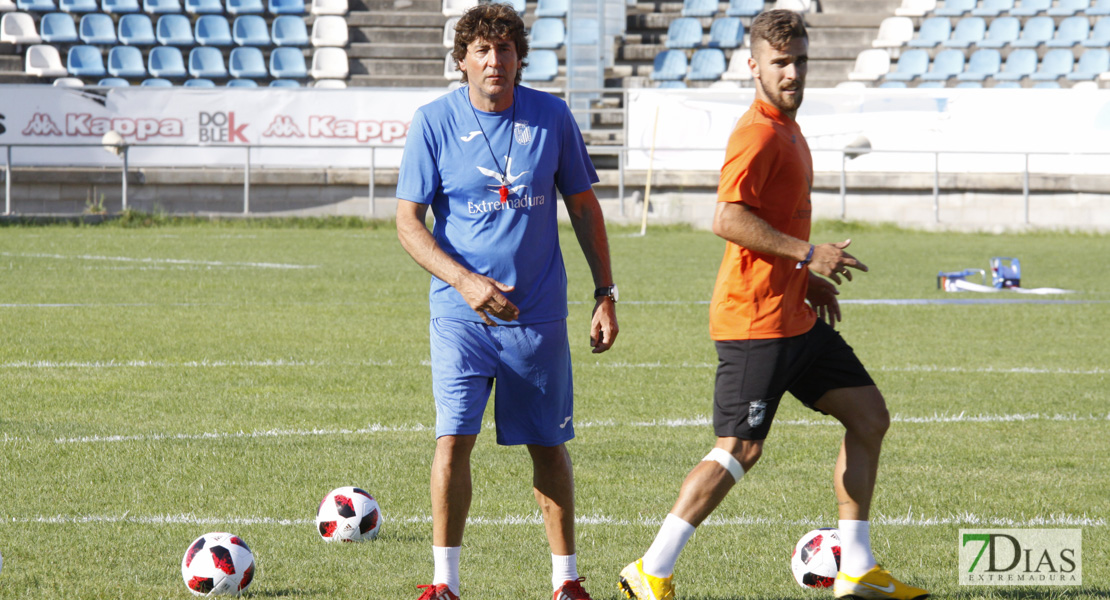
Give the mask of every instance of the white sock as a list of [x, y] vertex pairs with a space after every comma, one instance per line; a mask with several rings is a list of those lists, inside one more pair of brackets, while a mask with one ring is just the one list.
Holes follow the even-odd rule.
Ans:
[[873, 556], [871, 548], [869, 522], [856, 520], [840, 520], [838, 526], [841, 545], [841, 561], [840, 570], [850, 576], [855, 577], [861, 576], [878, 564]]
[[566, 555], [558, 555], [552, 554], [552, 582], [553, 590], [557, 590], [561, 586], [567, 581], [577, 580], [579, 577], [576, 560], [576, 554]]
[[672, 514], [668, 514], [655, 539], [643, 558], [643, 571], [652, 576], [665, 578], [672, 575], [679, 555], [686, 544], [695, 531], [695, 527], [682, 519]]
[[434, 562], [435, 565], [434, 570], [433, 585], [446, 584], [453, 594], [458, 595], [460, 586], [459, 567], [459, 560], [461, 547], [443, 547], [433, 546]]

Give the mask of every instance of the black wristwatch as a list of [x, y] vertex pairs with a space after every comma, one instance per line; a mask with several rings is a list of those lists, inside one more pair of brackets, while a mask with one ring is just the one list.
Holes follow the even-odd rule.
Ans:
[[610, 298], [614, 303], [618, 302], [619, 295], [617, 286], [615, 284], [610, 286], [604, 286], [596, 288], [594, 294], [595, 299], [606, 297]]

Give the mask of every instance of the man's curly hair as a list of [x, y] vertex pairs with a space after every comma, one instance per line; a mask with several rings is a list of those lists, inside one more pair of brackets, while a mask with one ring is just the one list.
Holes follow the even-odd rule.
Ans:
[[[514, 8], [510, 4], [493, 3], [479, 5], [470, 9], [460, 18], [455, 27], [456, 32], [452, 56], [457, 65], [465, 59], [468, 46], [476, 39], [483, 39], [489, 41], [508, 40], [514, 42], [518, 57], [522, 62], [522, 68], [517, 71], [514, 84], [520, 83], [529, 48], [524, 22]], [[468, 79], [466, 72], [461, 70], [461, 82], [467, 83]]]

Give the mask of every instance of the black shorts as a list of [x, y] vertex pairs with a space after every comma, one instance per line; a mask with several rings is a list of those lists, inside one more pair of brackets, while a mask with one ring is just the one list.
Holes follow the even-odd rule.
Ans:
[[746, 440], [765, 440], [781, 398], [787, 390], [810, 409], [828, 391], [841, 388], [871, 386], [874, 382], [851, 348], [836, 330], [819, 319], [812, 329], [804, 334], [789, 338], [725, 341], [716, 342], [719, 361], [716, 377], [713, 420], [715, 434], [719, 437], [735, 437]]

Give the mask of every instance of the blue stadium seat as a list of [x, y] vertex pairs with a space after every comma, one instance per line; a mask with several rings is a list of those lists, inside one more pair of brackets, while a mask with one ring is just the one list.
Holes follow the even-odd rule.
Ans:
[[231, 15], [250, 14], [262, 14], [265, 10], [265, 6], [262, 0], [226, 0], [226, 12]]
[[275, 15], [301, 15], [305, 14], [305, 4], [304, 0], [268, 0], [268, 13]]
[[716, 14], [718, 7], [717, 0], [684, 0], [681, 15], [684, 17], [711, 17]]
[[1015, 81], [999, 81], [994, 84], [991, 88], [1000, 89], [1019, 89], [1023, 86], [1019, 82]]
[[762, 12], [764, 3], [763, 0], [730, 0], [726, 15], [730, 17], [753, 17]]
[[219, 14], [223, 13], [223, 5], [221, 0], [185, 0], [184, 5], [185, 12], [191, 14]]
[[39, 24], [40, 30], [40, 36], [44, 43], [55, 44], [76, 43], [79, 39], [75, 23], [70, 15], [63, 13], [48, 13], [43, 16]]
[[909, 41], [906, 45], [916, 48], [932, 48], [950, 37], [952, 31], [950, 19], [943, 17], [931, 17], [924, 20], [919, 28], [917, 37]]
[[1014, 8], [1014, 0], [982, 0], [982, 3], [970, 12], [973, 16], [996, 17], [1008, 12]]
[[173, 79], [185, 77], [187, 73], [182, 53], [179, 48], [166, 46], [157, 46], [150, 50], [147, 62], [147, 69], [151, 77]]
[[143, 60], [142, 52], [134, 46], [115, 46], [109, 50], [107, 62], [107, 71], [111, 76], [124, 78], [141, 78], [147, 75]]
[[558, 58], [556, 53], [552, 50], [538, 50], [529, 54], [527, 65], [522, 73], [522, 81], [552, 81], [558, 76]]
[[660, 89], [683, 89], [687, 88], [685, 81], [679, 80], [662, 80], [655, 86]]
[[702, 28], [698, 19], [690, 17], [683, 17], [673, 20], [670, 24], [666, 36], [665, 47], [671, 49], [687, 49], [694, 48], [700, 45], [702, 37]]
[[228, 60], [228, 69], [231, 77], [236, 78], [255, 79], [268, 77], [268, 72], [262, 51], [256, 47], [237, 47], [231, 50]]
[[266, 47], [271, 45], [270, 37], [267, 25], [264, 18], [258, 15], [244, 15], [236, 18], [232, 27], [232, 38], [235, 43], [240, 46], [251, 46]]
[[46, 13], [53, 12], [57, 10], [53, 0], [16, 0], [16, 6], [19, 11], [34, 13]]
[[1087, 39], [1082, 42], [1082, 46], [1089, 48], [1099, 48], [1110, 47], [1110, 19], [1098, 19]]
[[142, 0], [143, 12], [153, 15], [176, 13], [182, 12], [180, 0]]
[[653, 62], [653, 69], [651, 75], [651, 79], [656, 81], [679, 80], [684, 79], [687, 69], [687, 61], [685, 53], [679, 50], [663, 50], [656, 55]]
[[975, 6], [977, 0], [945, 0], [943, 6], [938, 8], [934, 11], [934, 15], [938, 16], [957, 17], [961, 17], [972, 10]]
[[1016, 48], [1034, 48], [1045, 43], [1053, 38], [1055, 30], [1055, 23], [1053, 18], [1046, 16], [1040, 16], [1029, 19], [1025, 24], [1017, 40], [1015, 40], [1010, 44]]
[[150, 46], [156, 43], [153, 24], [148, 15], [136, 13], [122, 15], [118, 23], [117, 30], [119, 43], [131, 46]]
[[564, 23], [562, 19], [554, 18], [539, 18], [534, 23], [530, 31], [530, 47], [538, 49], [558, 49], [565, 43], [566, 37], [566, 31]]
[[99, 87], [129, 87], [130, 83], [125, 79], [116, 77], [101, 78], [96, 85]]
[[100, 8], [96, 0], [58, 0], [58, 10], [70, 13], [83, 13], [98, 12]]
[[156, 26], [156, 38], [159, 44], [171, 46], [190, 46], [194, 45], [194, 40], [190, 21], [187, 16], [178, 14], [171, 14], [159, 17]]
[[233, 45], [230, 26], [226, 18], [221, 15], [201, 15], [196, 21], [194, 27], [194, 36], [197, 44], [201, 46], [213, 46], [220, 47]]
[[99, 47], [88, 45], [76, 45], [69, 49], [67, 57], [67, 72], [76, 77], [102, 77], [107, 74]]
[[182, 86], [187, 87], [210, 88], [216, 87], [215, 82], [210, 79], [204, 78], [195, 78], [191, 79], [187, 79]]
[[1066, 76], [1069, 81], [1088, 81], [1096, 79], [1101, 73], [1110, 71], [1110, 50], [1103, 48], [1087, 49], [1080, 57], [1073, 72]]
[[276, 79], [270, 82], [269, 87], [280, 88], [297, 88], [302, 87], [298, 81], [291, 79]]
[[946, 49], [937, 54], [933, 61], [929, 71], [921, 75], [921, 81], [939, 81], [944, 82], [957, 75], [963, 71], [965, 59], [963, 51], [956, 49]]
[[690, 63], [690, 71], [686, 78], [687, 81], [718, 81], [727, 68], [727, 61], [723, 50], [715, 48], [703, 48], [695, 51]]
[[307, 31], [307, 27], [303, 19], [295, 16], [288, 15], [286, 16], [279, 16], [274, 19], [271, 25], [271, 36], [274, 46], [285, 46], [301, 47], [309, 45], [309, 39]]
[[140, 85], [142, 87], [171, 87], [174, 85], [170, 80], [162, 78], [149, 78], [142, 81]]
[[730, 49], [739, 47], [743, 44], [745, 30], [742, 21], [736, 17], [725, 17], [714, 19], [710, 28], [709, 39], [705, 46], [711, 48], [726, 48]]
[[127, 13], [140, 12], [139, 0], [102, 0], [101, 8], [104, 13], [123, 14]]
[[1074, 55], [1071, 49], [1056, 48], [1046, 52], [1039, 65], [1036, 71], [1030, 75], [1030, 79], [1034, 81], [1054, 81], [1071, 73], [1074, 65]]
[[1090, 0], [1060, 0], [1056, 7], [1046, 9], [1049, 16], [1071, 16], [1087, 11], [1090, 5]]
[[535, 15], [537, 17], [550, 17], [561, 18], [565, 17], [568, 9], [568, 0], [538, 0]]
[[981, 17], [966, 17], [959, 20], [953, 30], [950, 38], [942, 42], [942, 45], [947, 48], [968, 48], [984, 39], [986, 31], [986, 21]]
[[933, 89], [946, 88], [946, 83], [939, 81], [932, 80], [934, 81], [923, 81], [918, 83], [915, 87], [925, 89]]
[[879, 88], [892, 89], [892, 88], [896, 89], [907, 88], [906, 82], [902, 81], [885, 81], [879, 85]]
[[964, 81], [957, 83], [956, 88], [967, 88], [980, 89], [984, 86], [981, 82], [977, 81]]
[[1036, 83], [1032, 87], [1035, 89], [1057, 89], [1061, 88], [1060, 84], [1056, 81], [1041, 81]]
[[188, 61], [188, 69], [190, 76], [196, 78], [225, 79], [228, 75], [221, 51], [217, 48], [200, 46], [192, 49], [189, 54]]
[[272, 77], [279, 79], [303, 79], [307, 77], [307, 69], [303, 53], [299, 48], [289, 47], [279, 47], [271, 52], [269, 60], [269, 70]]
[[102, 13], [89, 13], [82, 16], [78, 29], [80, 38], [85, 44], [106, 45], [113, 45], [117, 43], [115, 25], [112, 19], [109, 15]]
[[999, 51], [995, 49], [979, 49], [973, 53], [968, 61], [967, 66], [965, 71], [957, 75], [958, 81], [976, 81], [980, 82], [998, 73], [1001, 67], [1001, 55]]
[[996, 18], [992, 20], [988, 28], [985, 38], [976, 45], [982, 48], [1002, 48], [1016, 40], [1020, 31], [1020, 21], [1015, 17], [1008, 16]]
[[1001, 71], [994, 76], [994, 79], [1000, 81], [1018, 81], [1035, 72], [1037, 67], [1038, 59], [1036, 51], [1028, 48], [1024, 48], [1014, 50], [1008, 55], [1005, 62], [1002, 67]]
[[1040, 13], [1049, 10], [1053, 0], [1021, 0], [1020, 5], [1010, 10], [1009, 13], [1014, 16], [1034, 16]]
[[1106, 16], [1110, 15], [1110, 0], [1094, 0], [1094, 4], [1085, 11], [1088, 16]]
[[927, 72], [929, 61], [929, 55], [927, 51], [922, 49], [911, 49], [902, 53], [893, 72], [887, 74], [884, 78], [888, 81], [911, 81], [916, 78]]
[[257, 82], [253, 79], [232, 79], [227, 82], [226, 87], [236, 87], [255, 88], [259, 87]]
[[1087, 39], [1090, 32], [1090, 23], [1088, 17], [1084, 16], [1074, 16], [1065, 18], [1059, 25], [1054, 38], [1045, 43], [1048, 48], [1071, 48]]

